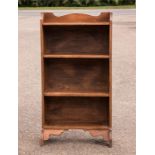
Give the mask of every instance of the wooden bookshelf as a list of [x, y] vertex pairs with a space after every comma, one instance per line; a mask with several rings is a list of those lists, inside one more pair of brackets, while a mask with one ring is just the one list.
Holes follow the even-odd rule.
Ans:
[[43, 13], [41, 21], [41, 59], [42, 81], [42, 136], [41, 141], [41, 145], [53, 135], [59, 135], [69, 129], [82, 129], [89, 132], [92, 136], [102, 136], [110, 148], [112, 144], [111, 132], [112, 128], [112, 57], [112, 30], [111, 13], [102, 13], [98, 16], [92, 16], [85, 14], [70, 14], [58, 17], [51, 13]]

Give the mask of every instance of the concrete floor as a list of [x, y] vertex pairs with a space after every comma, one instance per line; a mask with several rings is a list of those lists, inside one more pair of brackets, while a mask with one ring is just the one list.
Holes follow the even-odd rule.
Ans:
[[[120, 11], [114, 12], [113, 19], [113, 66], [112, 64], [113, 72], [113, 147], [109, 148], [103, 145], [100, 137], [96, 138], [91, 137], [88, 133], [80, 130], [78, 131], [67, 131], [59, 137], [53, 137], [49, 143], [42, 147], [40, 147], [39, 142], [41, 127], [41, 100], [40, 57], [40, 33], [39, 28], [40, 11], [19, 11], [19, 155], [135, 155], [135, 69], [135, 33], [136, 29], [135, 20], [135, 10], [127, 11]], [[82, 12], [96, 15], [103, 10], [86, 11], [78, 10], [75, 12]], [[57, 16], [58, 15], [64, 14], [68, 11], [55, 10]], [[67, 12], [74, 12], [74, 9]]]

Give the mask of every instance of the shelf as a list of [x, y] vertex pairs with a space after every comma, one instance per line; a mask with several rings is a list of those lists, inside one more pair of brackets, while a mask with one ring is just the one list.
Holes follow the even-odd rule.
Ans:
[[110, 127], [105, 125], [101, 125], [93, 124], [95, 125], [91, 124], [88, 124], [88, 123], [84, 125], [77, 124], [79, 125], [72, 125], [74, 124], [70, 125], [65, 125], [61, 124], [53, 125], [44, 125], [44, 128], [47, 129], [67, 129], [65, 130], [70, 129], [95, 129], [93, 130], [98, 129], [110, 129]]
[[68, 55], [94, 55], [108, 55], [109, 53], [109, 26], [105, 25], [104, 26], [100, 25], [96, 25], [96, 26], [91, 25], [77, 26], [79, 25], [71, 26], [67, 26], [63, 25], [61, 26], [49, 26], [43, 27], [44, 35], [44, 43], [45, 41], [44, 50], [45, 54], [50, 55], [50, 54], [63, 55], [67, 54]]
[[[65, 59], [45, 59], [44, 63], [45, 67], [44, 74], [45, 72], [44, 92], [53, 92], [51, 93], [46, 93], [48, 94], [55, 95], [59, 95], [59, 93], [53, 93], [56, 92], [62, 92], [61, 95], [65, 96], [69, 95], [76, 96], [76, 95], [87, 96], [91, 95], [94, 96], [106, 96], [109, 91], [109, 84], [108, 86], [109, 80], [109, 75], [108, 71], [109, 67], [109, 60], [107, 59], [69, 59], [71, 60]], [[86, 93], [89, 92], [91, 93]]]
[[67, 23], [68, 22], [64, 23], [66, 22], [60, 23], [54, 23], [48, 22], [50, 23], [47, 22], [42, 24], [44, 26], [53, 26], [51, 25], [56, 26], [57, 25], [58, 26], [62, 26], [60, 25], [64, 26], [68, 26], [66, 25], [71, 26], [69, 25], [73, 26], [76, 25], [74, 26], [81, 25], [89, 25], [87, 26], [91, 25], [89, 26], [98, 25], [110, 25], [110, 22], [99, 22], [93, 23], [85, 22], [81, 22]]
[[94, 98], [88, 97], [62, 97], [58, 96], [60, 97], [45, 97], [44, 100], [45, 102], [44, 106], [45, 114], [45, 118], [44, 125], [56, 127], [59, 126], [69, 126], [75, 128], [79, 127], [80, 128], [82, 127], [80, 126], [99, 127], [108, 126], [109, 124], [109, 117], [108, 119], [109, 111], [109, 98], [97, 97], [92, 97]]
[[45, 91], [44, 96], [57, 96], [55, 97], [60, 96], [68, 96], [75, 97], [73, 96], [77, 97], [75, 96], [88, 97], [109, 97], [109, 93], [95, 92], [46, 92]]
[[80, 54], [72, 55], [74, 54], [70, 55], [72, 54], [46, 54], [42, 57], [47, 58], [84, 58], [99, 59], [108, 59], [109, 57], [109, 55], [91, 55], [85, 54], [86, 55], [82, 54], [84, 55]]

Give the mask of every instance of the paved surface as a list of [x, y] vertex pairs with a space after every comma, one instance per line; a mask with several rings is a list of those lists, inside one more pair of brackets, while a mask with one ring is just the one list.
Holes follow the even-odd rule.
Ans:
[[[102, 145], [102, 141], [100, 137], [96, 138], [91, 137], [89, 134], [82, 131], [81, 130], [77, 131], [66, 132], [59, 137], [53, 137], [49, 143], [42, 147], [39, 146], [39, 140], [41, 128], [41, 104], [40, 67], [40, 46], [39, 23], [40, 16], [39, 15], [39, 11], [19, 11], [19, 155], [135, 155], [135, 29], [136, 31], [135, 22], [135, 10], [117, 11], [114, 11], [113, 22], [114, 22], [113, 27], [113, 149]], [[82, 12], [88, 13], [96, 15], [103, 10], [88, 10]], [[66, 11], [54, 10], [58, 16], [67, 12]], [[74, 11], [70, 9], [69, 13]], [[80, 12], [80, 9], [75, 11]]]

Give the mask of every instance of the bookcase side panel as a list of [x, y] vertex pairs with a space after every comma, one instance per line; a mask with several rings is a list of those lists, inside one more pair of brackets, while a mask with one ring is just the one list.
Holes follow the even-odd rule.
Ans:
[[40, 22], [40, 36], [41, 50], [41, 108], [42, 116], [41, 114], [42, 126], [43, 129], [44, 125], [45, 120], [44, 122], [45, 119], [44, 116], [45, 113], [44, 112], [45, 107], [44, 109], [44, 57], [43, 59], [44, 51], [44, 39], [43, 28], [43, 24], [41, 19]]
[[109, 35], [109, 122], [110, 120], [109, 124], [112, 129], [112, 21], [110, 22]]

